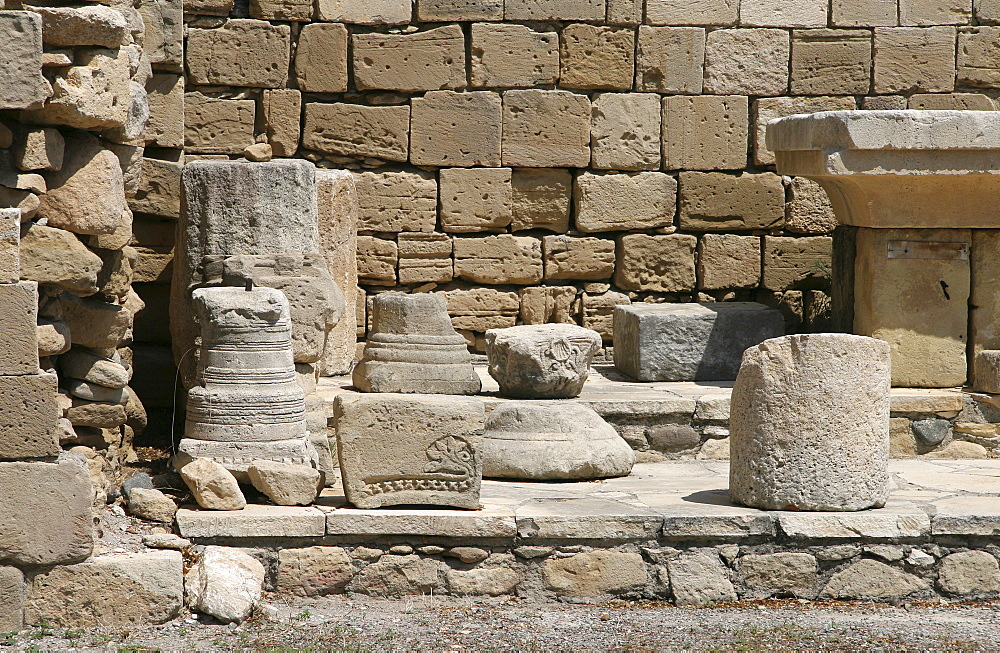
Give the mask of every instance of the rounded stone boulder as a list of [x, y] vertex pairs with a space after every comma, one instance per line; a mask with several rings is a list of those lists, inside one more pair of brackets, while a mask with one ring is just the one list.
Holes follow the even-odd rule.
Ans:
[[514, 398], [535, 399], [576, 397], [580, 394], [587, 379], [593, 358], [602, 346], [602, 338], [596, 331], [569, 324], [547, 324], [519, 326], [487, 331], [485, 338], [490, 374], [499, 384], [501, 395]]
[[498, 405], [486, 420], [483, 444], [483, 473], [484, 477], [538, 480], [582, 480], [629, 475], [635, 461], [635, 454], [626, 441], [590, 407], [574, 402], [541, 401], [537, 402], [512, 402]]
[[889, 344], [872, 338], [845, 334], [806, 334], [776, 338], [747, 349], [732, 393], [730, 421], [730, 497], [736, 502], [761, 509], [820, 511], [853, 511], [884, 506], [888, 493], [890, 354]]

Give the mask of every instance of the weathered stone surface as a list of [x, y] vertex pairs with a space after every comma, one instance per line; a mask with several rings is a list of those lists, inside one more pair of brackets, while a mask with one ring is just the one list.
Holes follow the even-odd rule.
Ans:
[[737, 596], [727, 570], [714, 549], [696, 549], [669, 560], [667, 566], [674, 600], [677, 605], [702, 605], [714, 602], [736, 600]]
[[127, 23], [122, 13], [110, 7], [99, 5], [79, 8], [65, 7], [32, 7], [32, 11], [41, 14], [43, 23], [43, 41], [50, 46], [99, 46], [107, 48], [116, 48], [122, 45], [127, 33]]
[[184, 144], [184, 79], [182, 75], [166, 74], [154, 74], [147, 87], [150, 117], [144, 136], [145, 143], [162, 147], [181, 148]]
[[804, 283], [825, 283], [831, 276], [832, 238], [825, 236], [802, 237], [796, 238], [773, 236], [765, 236], [764, 241], [763, 270], [763, 287], [774, 290], [786, 290]]
[[342, 593], [354, 574], [352, 560], [341, 547], [314, 546], [294, 549], [284, 548], [279, 550], [276, 583], [278, 590], [302, 596], [320, 596], [337, 593]]
[[584, 597], [618, 593], [641, 589], [650, 581], [641, 554], [612, 551], [597, 550], [592, 552], [580, 553], [564, 558], [551, 558], [546, 561], [542, 569], [546, 586], [561, 596], [573, 596]]
[[126, 338], [132, 326], [132, 313], [123, 306], [87, 298], [80, 298], [65, 292], [60, 295], [59, 300], [65, 321], [73, 335], [74, 344], [98, 349], [115, 348]]
[[[576, 300], [577, 290], [572, 286], [536, 286], [519, 290], [521, 322], [525, 325], [539, 325], [552, 323], [561, 324], [575, 324], [578, 307]], [[481, 343], [485, 346], [485, 339]]]
[[37, 170], [57, 171], [61, 169], [64, 159], [65, 141], [60, 132], [52, 128], [36, 128], [23, 131], [13, 148], [14, 163], [22, 171]]
[[509, 21], [549, 21], [553, 20], [564, 21], [603, 21], [606, 15], [605, 0], [510, 0], [505, 2], [505, 19]]
[[499, 20], [503, 19], [503, 0], [426, 0], [418, 3], [417, 11], [419, 20], [424, 21], [452, 21]]
[[337, 396], [334, 407], [340, 465], [347, 499], [361, 509], [403, 504], [442, 505], [478, 510], [482, 467], [481, 449], [485, 407], [480, 399], [432, 395], [370, 394], [342, 395]]
[[261, 596], [265, 572], [263, 565], [251, 556], [238, 549], [218, 546], [207, 546], [201, 558], [184, 577], [184, 588], [185, 602], [192, 610], [208, 614], [226, 623], [240, 623], [249, 617]]
[[511, 181], [513, 192], [513, 217], [511, 225], [513, 232], [537, 228], [558, 232], [568, 231], [572, 182], [572, 176], [570, 170], [560, 169], [543, 169], [522, 168], [513, 170]]
[[258, 118], [263, 127], [274, 156], [285, 157], [293, 157], [298, 148], [300, 129], [301, 103], [301, 94], [299, 90], [293, 89], [269, 89], [262, 92]]
[[76, 50], [74, 65], [61, 69], [54, 81], [52, 97], [41, 110], [26, 114], [30, 121], [63, 124], [82, 129], [114, 129], [124, 127], [128, 121], [131, 91], [129, 58], [124, 49], [85, 48]]
[[872, 42], [870, 32], [859, 30], [837, 30], [820, 29], [816, 30], [797, 30], [793, 32], [791, 51], [791, 93], [798, 95], [854, 94], [867, 94], [871, 82]]
[[56, 567], [34, 576], [29, 586], [25, 606], [25, 616], [31, 624], [43, 621], [55, 627], [70, 628], [90, 628], [99, 626], [120, 628], [164, 623], [176, 617], [183, 605], [183, 560], [179, 551], [151, 551], [140, 553], [100, 556], [84, 563]]
[[212, 29], [191, 28], [187, 30], [187, 44], [185, 55], [189, 81], [194, 84], [273, 88], [284, 87], [288, 76], [290, 53], [290, 29], [288, 25], [274, 25], [265, 21], [249, 19], [231, 19], [220, 27]]
[[791, 184], [791, 199], [786, 206], [785, 229], [790, 232], [806, 234], [827, 234], [833, 232], [837, 225], [837, 219], [833, 211], [829, 197], [824, 189], [815, 182], [801, 177], [793, 177]]
[[619, 238], [618, 251], [614, 281], [616, 285], [625, 290], [647, 290], [663, 292], [683, 292], [692, 290], [696, 284], [694, 253], [697, 242], [695, 236], [678, 234], [655, 236], [643, 234], [632, 234]]
[[951, 442], [943, 448], [924, 455], [930, 458], [935, 459], [949, 459], [953, 460], [972, 459], [985, 459], [989, 457], [989, 452], [983, 445], [976, 443], [956, 440]]
[[449, 569], [446, 573], [446, 581], [451, 594], [461, 596], [500, 596], [512, 593], [515, 588], [522, 579], [522, 575], [513, 569], [502, 567], [493, 567], [489, 568], [479, 568], [466, 571], [453, 569]]
[[89, 472], [84, 461], [70, 454], [64, 454], [57, 463], [27, 462], [0, 463], [0, 522], [3, 526], [0, 535], [0, 561], [21, 565], [36, 566], [77, 562], [89, 556], [93, 550], [94, 538], [91, 510], [93, 494]]
[[144, 28], [142, 40], [142, 51], [154, 68], [180, 73], [183, 69], [183, 15], [187, 8], [179, 0], [155, 0], [151, 2], [143, 2], [138, 8]]
[[748, 110], [748, 98], [744, 96], [674, 96], [662, 98], [662, 147], [664, 168], [692, 170], [743, 169], [747, 162]]
[[646, 0], [646, 19], [650, 24], [659, 25], [711, 25], [728, 26], [735, 25], [738, 15], [738, 2], [734, 0]]
[[584, 293], [582, 297], [582, 322], [584, 326], [600, 333], [605, 343], [610, 342], [613, 336], [613, 314], [615, 305], [631, 303], [628, 296], [618, 292], [608, 292], [603, 294], [594, 294]]
[[894, 26], [898, 25], [898, 3], [893, 0], [836, 0], [832, 3], [831, 24], [840, 27], [857, 27]]
[[642, 172], [631, 174], [595, 174], [586, 172], [576, 176], [573, 200], [576, 211], [576, 225], [579, 230], [587, 233], [660, 227], [671, 224], [674, 216], [677, 188], [676, 179], [662, 172]]
[[784, 334], [784, 321], [779, 311], [751, 302], [719, 302], [704, 304], [636, 304], [616, 307], [614, 315], [615, 367], [624, 373], [640, 381], [735, 380], [745, 349]]
[[388, 293], [374, 297], [372, 325], [361, 362], [354, 368], [353, 379], [355, 386], [364, 392], [399, 392], [459, 394], [475, 394], [481, 389], [481, 382], [472, 367], [471, 360], [463, 338], [455, 332], [449, 319], [445, 301], [440, 295]]
[[625, 90], [631, 89], [634, 75], [635, 32], [631, 29], [602, 25], [592, 25], [584, 23], [574, 23], [564, 27], [560, 36], [560, 86], [567, 88]]
[[679, 220], [681, 228], [699, 231], [719, 231], [765, 229], [780, 225], [784, 217], [784, 187], [780, 176], [767, 172], [757, 174], [743, 173], [737, 176], [713, 172], [683, 171], [680, 175], [680, 213]]
[[591, 408], [575, 403], [541, 402], [506, 402], [496, 407], [487, 418], [483, 443], [483, 472], [485, 477], [542, 480], [591, 479], [629, 475], [636, 456], [625, 440]]
[[304, 26], [299, 36], [294, 66], [298, 88], [303, 92], [334, 93], [347, 91], [348, 75], [348, 33], [345, 25], [313, 23]]
[[364, 172], [356, 174], [355, 179], [359, 202], [358, 231], [391, 232], [411, 231], [416, 232], [433, 232], [436, 221], [437, 197], [437, 184], [432, 174], [424, 172]]
[[399, 280], [401, 284], [420, 283], [445, 283], [453, 279], [452, 241], [447, 235], [438, 233], [400, 233], [398, 239], [398, 251], [399, 257], [398, 266]]
[[767, 595], [792, 596], [807, 598], [815, 597], [817, 591], [818, 573], [818, 566], [815, 556], [803, 553], [776, 553], [760, 555], [745, 555], [738, 559], [736, 569], [743, 581], [757, 592], [763, 592]]
[[700, 240], [699, 244], [697, 268], [698, 276], [698, 288], [706, 290], [726, 290], [738, 288], [754, 288], [759, 283], [761, 274], [761, 247], [760, 238], [753, 236], [740, 236], [732, 234], [706, 234]]
[[6, 44], [0, 56], [0, 68], [3, 72], [0, 87], [0, 109], [37, 109], [53, 92], [52, 86], [42, 74], [42, 17], [36, 13], [25, 11], [2, 11], [0, 15], [0, 40]]
[[958, 83], [975, 86], [991, 87], [1000, 82], [1000, 50], [996, 47], [997, 40], [1000, 35], [1000, 27], [989, 27], [983, 26], [972, 32], [963, 31], [958, 36], [959, 41], [958, 56]]
[[171, 523], [177, 510], [177, 506], [171, 498], [157, 489], [133, 488], [129, 494], [128, 507], [129, 513], [142, 519], [160, 522]]
[[789, 81], [790, 40], [788, 31], [776, 29], [757, 28], [753, 29], [723, 29], [709, 33], [706, 41], [705, 76], [704, 89], [707, 93], [764, 96], [780, 95], [787, 92]]
[[592, 155], [591, 166], [600, 169], [629, 170], [650, 170], [660, 168], [660, 102], [654, 94], [602, 93], [595, 96], [592, 105], [591, 143]]
[[320, 21], [340, 22], [371, 25], [385, 24], [390, 25], [407, 23], [411, 20], [412, 0], [367, 0], [363, 2], [357, 2], [353, 0], [318, 0], [316, 10], [316, 16]]
[[[357, 244], [358, 198], [353, 175], [347, 171], [334, 171], [318, 170], [316, 176], [318, 203], [318, 223], [320, 248], [326, 259], [331, 276], [343, 293], [346, 310], [349, 315], [358, 298]], [[357, 336], [355, 320], [343, 316], [328, 334], [320, 371], [322, 375], [347, 374], [354, 363]]]
[[38, 353], [39, 357], [60, 355], [68, 351], [71, 346], [71, 335], [68, 325], [62, 321], [49, 321], [42, 319], [38, 325], [36, 334], [38, 345]]
[[0, 566], [0, 631], [7, 632], [19, 631], [24, 626], [23, 613], [23, 606], [25, 595], [25, 587], [24, 576], [20, 570], [12, 566]]
[[117, 428], [127, 422], [127, 416], [123, 405], [116, 403], [97, 402], [73, 398], [71, 407], [65, 411], [66, 418], [75, 426], [91, 427], [99, 429], [113, 429], [113, 436], [118, 436]]
[[211, 98], [199, 93], [184, 93], [184, 145], [187, 152], [209, 154], [242, 154], [245, 148], [254, 142], [255, 101], [251, 100], [231, 100]]
[[489, 359], [489, 373], [499, 383], [501, 396], [537, 399], [574, 397], [579, 395], [587, 378], [593, 357], [601, 348], [600, 334], [580, 326], [566, 325], [531, 325], [491, 330], [486, 333], [486, 352]]
[[689, 27], [653, 27], [642, 24], [639, 28], [635, 80], [635, 90], [665, 93], [701, 93], [703, 88], [706, 34], [704, 29]]
[[874, 92], [881, 94], [901, 92], [910, 93], [917, 91], [930, 92], [949, 92], [954, 90], [956, 73], [955, 64], [956, 31], [954, 27], [941, 26], [924, 28], [903, 27], [899, 28], [876, 28], [875, 35]]
[[21, 279], [20, 260], [20, 244], [21, 210], [17, 208], [0, 208], [0, 284], [15, 284]]
[[455, 276], [478, 283], [495, 284], [529, 284], [538, 283], [543, 278], [543, 264], [540, 239], [531, 237], [501, 234], [482, 238], [456, 238], [453, 243]]
[[412, 100], [411, 143], [410, 161], [416, 165], [451, 166], [499, 166], [501, 159], [500, 149], [501, 135], [501, 100], [499, 94], [483, 91], [459, 93], [451, 91], [432, 91]]
[[439, 575], [444, 564], [436, 560], [423, 558], [414, 555], [384, 555], [376, 562], [365, 567], [358, 573], [350, 587], [351, 590], [364, 594], [383, 597], [396, 597], [429, 594], [440, 587]]
[[[734, 501], [750, 506], [773, 510], [850, 511], [883, 506], [888, 495], [889, 345], [879, 340], [844, 334], [814, 334], [779, 337], [747, 350], [733, 391], [730, 421], [731, 458], [730, 495]], [[771, 400], [776, 395], [784, 398], [778, 405]], [[795, 439], [787, 439], [787, 433], [796, 433]]]
[[181, 171], [183, 163], [143, 157], [141, 180], [134, 196], [128, 200], [128, 207], [135, 212], [175, 219], [179, 218], [181, 203]]
[[601, 280], [610, 278], [614, 272], [615, 254], [615, 242], [609, 239], [586, 237], [573, 237], [565, 235], [555, 235], [542, 238], [545, 268], [545, 280]]
[[443, 231], [462, 233], [501, 229], [509, 225], [513, 217], [513, 192], [511, 184], [511, 168], [447, 168], [440, 171], [440, 220]]
[[429, 91], [445, 88], [460, 88], [466, 85], [464, 35], [459, 25], [448, 25], [424, 31], [407, 34], [382, 34], [378, 33], [356, 34], [352, 37], [354, 82], [359, 90], [374, 89], [405, 91]]
[[346, 156], [376, 157], [392, 161], [405, 161], [408, 157], [409, 143], [410, 106], [371, 106], [341, 103], [330, 104], [306, 103], [305, 122], [303, 133], [303, 146], [308, 149]]
[[972, 8], [973, 3], [968, 0], [899, 0], [899, 11], [900, 25], [907, 26], [961, 25], [966, 25], [971, 22]]
[[[993, 99], [983, 93], [918, 93], [912, 96], [898, 109], [955, 111], [995, 111], [997, 107]], [[865, 109], [873, 108], [865, 105]]]
[[266, 20], [307, 22], [313, 17], [313, 2], [309, 0], [250, 0], [250, 17]]
[[822, 96], [818, 97], [792, 97], [762, 98], [754, 101], [754, 123], [755, 127], [754, 142], [754, 160], [760, 165], [773, 164], [775, 160], [773, 152], [767, 149], [765, 139], [767, 123], [775, 119], [802, 113], [811, 113], [823, 111], [851, 111], [856, 109], [856, 100], [852, 97], [835, 97]]
[[821, 597], [848, 599], [879, 599], [883, 600], [900, 598], [927, 589], [928, 585], [924, 580], [885, 564], [871, 559], [862, 559], [843, 570], [834, 574], [821, 592]]
[[472, 331], [483, 332], [492, 328], [504, 328], [514, 326], [519, 312], [519, 302], [517, 293], [500, 291], [489, 288], [473, 288], [466, 290], [456, 290], [440, 293], [447, 301], [448, 312], [452, 317], [452, 322], [455, 328]]
[[79, 347], [71, 350], [61, 357], [58, 362], [59, 371], [66, 377], [85, 381], [110, 388], [124, 388], [128, 383], [130, 375], [127, 369], [117, 360], [103, 356], [93, 351]]
[[980, 595], [1000, 592], [1000, 567], [995, 557], [986, 551], [979, 551], [971, 550], [952, 554], [945, 557], [941, 562], [938, 577], [938, 586], [944, 591], [954, 595]]
[[115, 154], [101, 146], [98, 140], [90, 136], [67, 138], [64, 163], [60, 170], [46, 173], [48, 192], [41, 196], [39, 215], [48, 220], [47, 225], [83, 234], [105, 234], [114, 232], [120, 223], [125, 209], [124, 180], [119, 160]]
[[564, 91], [531, 89], [506, 91], [503, 97], [502, 157], [504, 166], [534, 167], [586, 167], [590, 161], [590, 133], [591, 105], [587, 96]]
[[357, 255], [358, 277], [367, 284], [392, 286], [396, 285], [396, 268], [398, 260], [398, 245], [393, 241], [371, 236], [357, 236]]
[[206, 458], [199, 458], [187, 462], [180, 467], [179, 471], [185, 483], [191, 491], [200, 507], [210, 510], [241, 510], [247, 505], [244, 497], [233, 474], [222, 465]]
[[36, 282], [30, 281], [14, 282], [0, 284], [0, 304], [3, 308], [3, 312], [0, 316], [0, 375], [31, 375], [38, 373], [38, 354], [36, 330], [38, 307], [38, 287]]
[[12, 376], [0, 376], [0, 454], [0, 459], [38, 458], [58, 455], [60, 451], [57, 440], [56, 423], [60, 414], [55, 398], [57, 380], [54, 374], [38, 373], [37, 360], [30, 374], [22, 372]]
[[827, 14], [828, 4], [822, 0], [804, 0], [791, 5], [780, 0], [741, 0], [740, 7], [740, 25], [756, 27], [825, 27], [827, 22]]
[[309, 505], [316, 499], [324, 484], [323, 474], [315, 468], [302, 465], [294, 465], [267, 460], [259, 460], [251, 463], [246, 472], [252, 485], [278, 505]]
[[527, 26], [514, 24], [502, 24], [474, 23], [471, 27], [471, 82], [473, 87], [530, 87], [555, 83], [559, 75], [558, 33], [554, 32], [538, 32]]

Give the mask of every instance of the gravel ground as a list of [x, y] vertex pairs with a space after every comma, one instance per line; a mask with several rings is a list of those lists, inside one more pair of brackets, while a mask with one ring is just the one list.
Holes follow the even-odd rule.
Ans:
[[281, 653], [295, 651], [567, 651], [1000, 651], [1000, 602], [948, 605], [923, 603], [898, 606], [857, 603], [805, 603], [794, 601], [771, 601], [681, 609], [666, 604], [614, 602], [595, 605], [527, 602], [515, 599], [465, 599], [446, 597], [419, 597], [389, 601], [369, 598], [337, 596], [319, 599], [289, 599], [272, 596], [254, 618], [239, 627], [210, 623], [209, 618], [186, 615], [162, 626], [133, 629], [64, 630], [36, 626], [15, 635], [0, 635], [0, 651], [40, 651], [61, 650], [129, 652], [150, 651], [255, 651]]

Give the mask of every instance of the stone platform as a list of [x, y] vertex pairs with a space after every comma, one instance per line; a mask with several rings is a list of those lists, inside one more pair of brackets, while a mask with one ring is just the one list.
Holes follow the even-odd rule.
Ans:
[[[644, 453], [637, 459], [648, 462], [670, 459], [727, 458], [729, 407], [733, 382], [636, 382], [621, 374], [611, 365], [594, 365], [580, 397], [572, 400], [587, 404], [611, 424], [636, 451]], [[973, 396], [956, 389], [893, 388], [891, 392], [891, 411], [893, 420], [893, 457], [908, 457], [943, 449], [954, 439], [969, 439], [990, 448], [992, 438], [976, 436], [956, 435], [955, 423]], [[316, 392], [327, 405], [327, 415], [332, 417], [332, 404], [337, 395], [346, 392], [356, 392], [349, 377], [321, 378]], [[477, 365], [476, 369], [483, 381], [482, 395], [488, 413], [496, 403], [509, 400], [499, 396], [497, 383], [489, 375], [485, 365]], [[944, 439], [935, 443], [922, 442], [911, 422], [923, 422], [934, 425], [926, 420], [934, 420]], [[977, 416], [968, 416], [969, 421], [1000, 421], [1000, 412], [984, 417], [973, 409]]]
[[345, 591], [384, 596], [430, 593], [516, 595], [541, 600], [593, 600], [610, 597], [670, 599], [679, 604], [778, 596], [895, 600], [901, 598], [976, 598], [1000, 596], [1000, 569], [995, 556], [1000, 542], [1000, 461], [894, 460], [891, 464], [893, 491], [885, 508], [852, 513], [769, 512], [733, 505], [727, 498], [728, 464], [720, 461], [678, 461], [638, 464], [630, 477], [578, 484], [483, 481], [481, 511], [409, 508], [360, 510], [348, 507], [339, 489], [327, 489], [316, 506], [300, 508], [252, 505], [241, 511], [215, 512], [181, 508], [176, 518], [180, 534], [197, 542], [246, 547], [268, 564], [270, 585], [288, 590], [316, 591], [315, 578], [328, 579], [326, 592]]

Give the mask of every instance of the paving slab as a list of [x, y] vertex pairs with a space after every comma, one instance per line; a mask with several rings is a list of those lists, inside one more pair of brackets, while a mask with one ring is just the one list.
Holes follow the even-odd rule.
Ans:
[[322, 537], [326, 534], [325, 514], [316, 507], [293, 507], [249, 504], [246, 508], [236, 511], [212, 511], [186, 507], [179, 509], [176, 515], [176, 520], [181, 536], [185, 538], [269, 538]]

